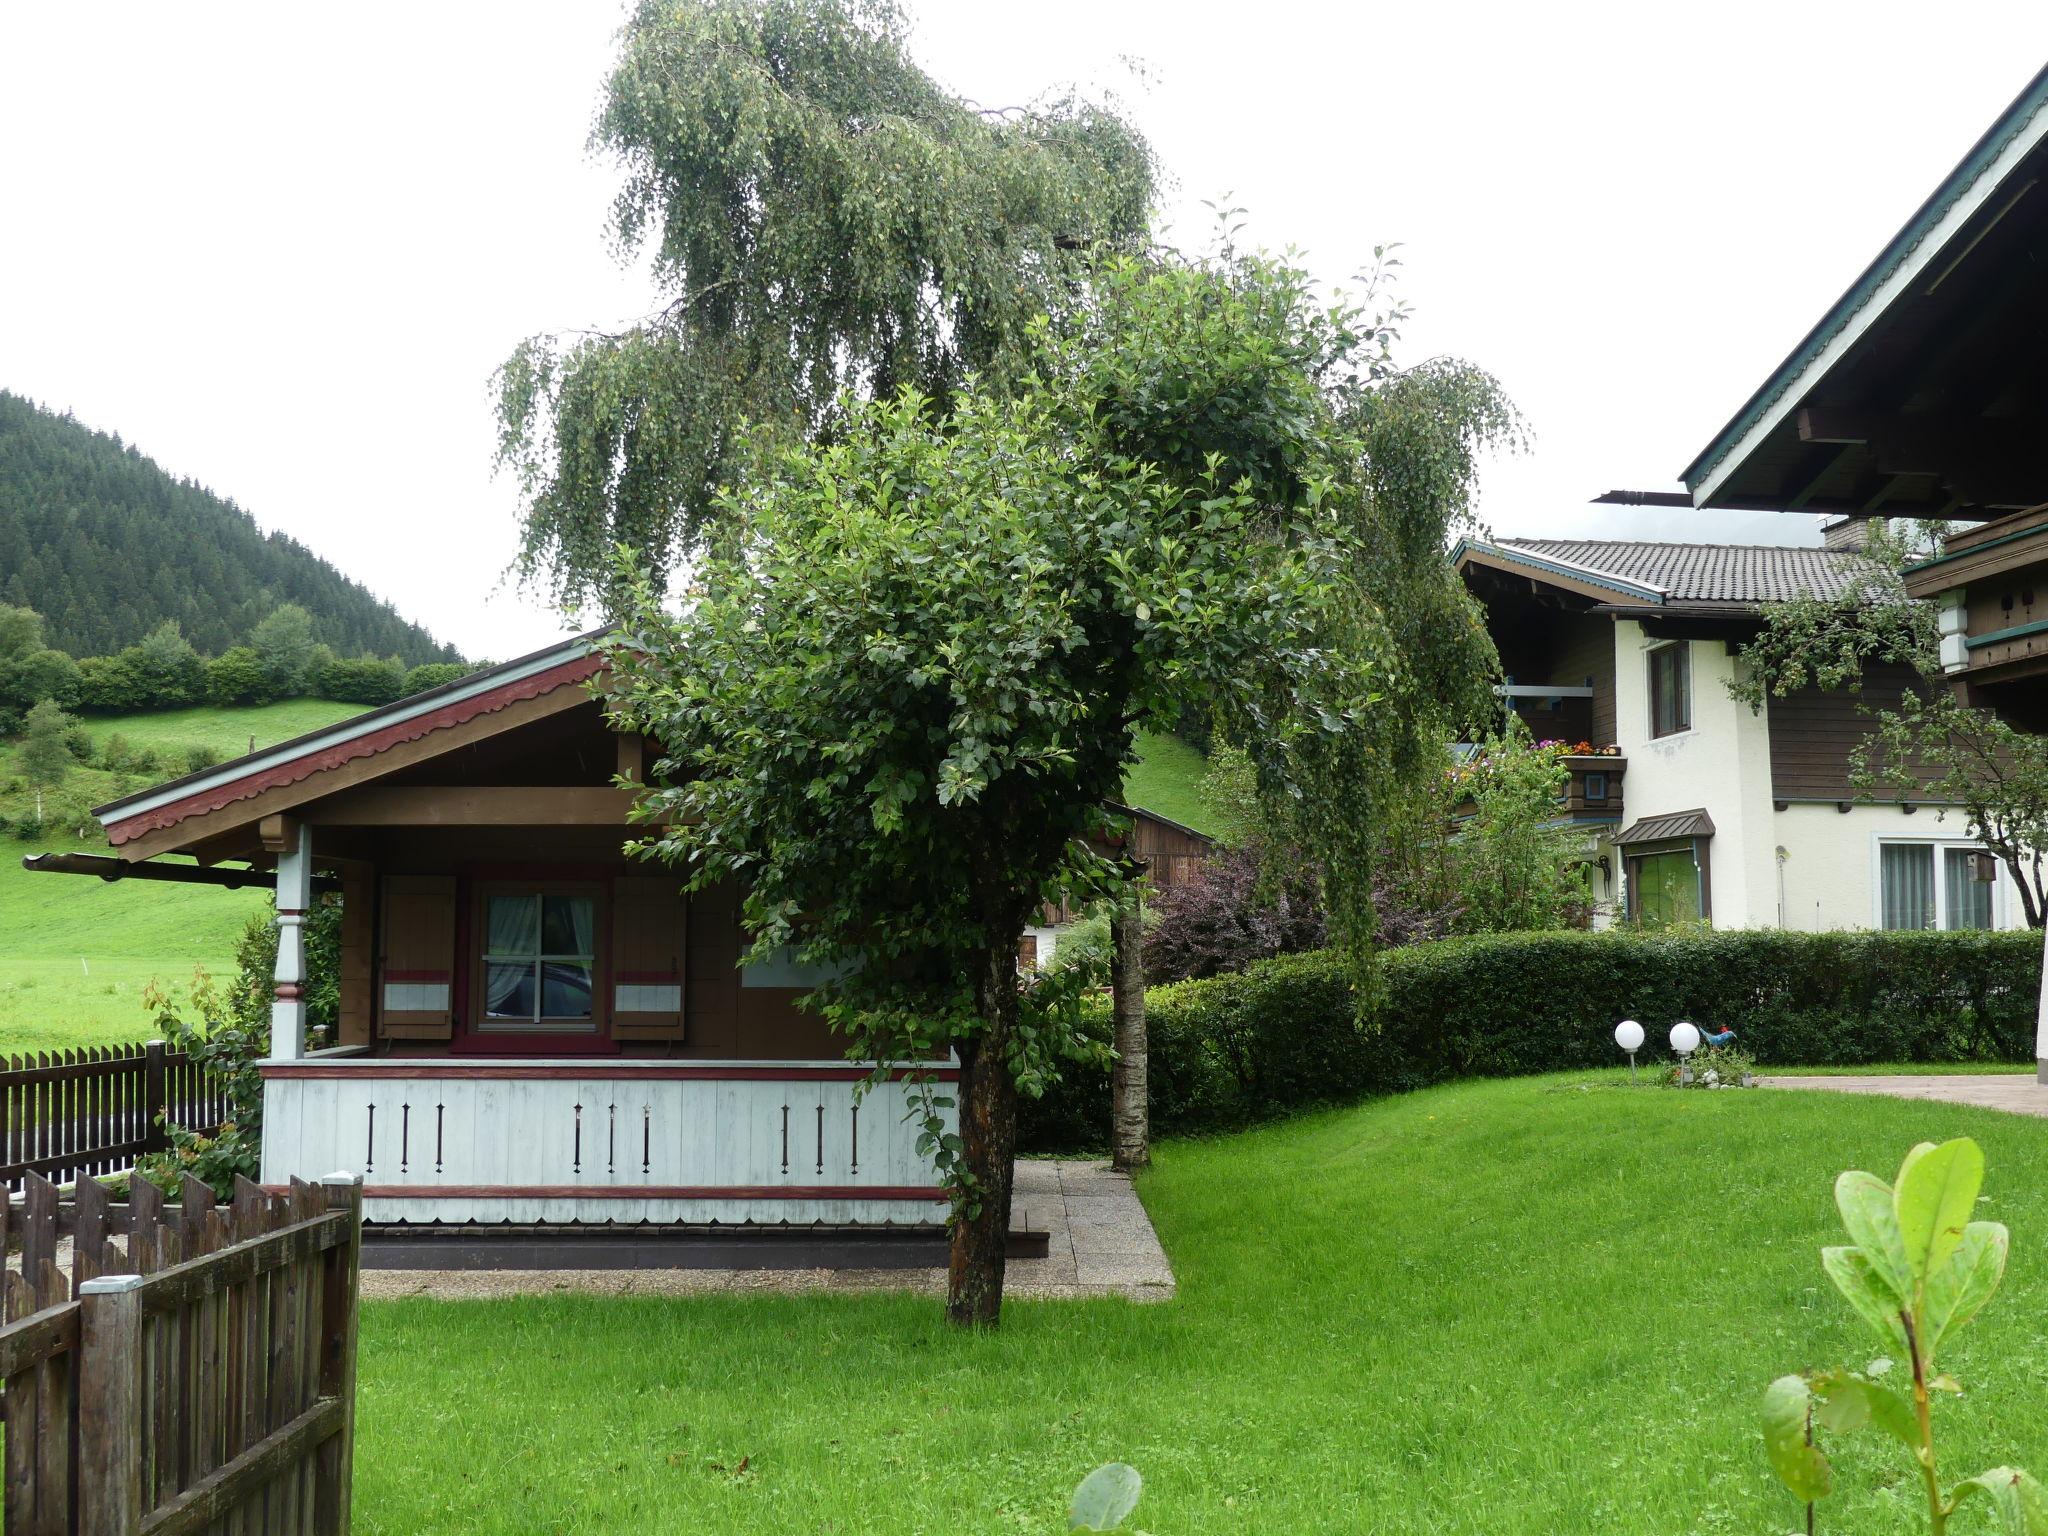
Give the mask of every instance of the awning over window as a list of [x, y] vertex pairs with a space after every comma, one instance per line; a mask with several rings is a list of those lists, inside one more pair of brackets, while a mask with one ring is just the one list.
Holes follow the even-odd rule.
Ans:
[[1714, 835], [1714, 825], [1703, 808], [1642, 818], [1625, 828], [1613, 838], [1613, 843], [1618, 846], [1707, 837]]

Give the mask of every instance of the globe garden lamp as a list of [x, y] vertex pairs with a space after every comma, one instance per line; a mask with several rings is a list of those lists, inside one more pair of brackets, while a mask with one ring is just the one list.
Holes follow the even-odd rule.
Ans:
[[1630, 1019], [1619, 1022], [1614, 1032], [1616, 1043], [1629, 1057], [1632, 1082], [1636, 1075], [1636, 1051], [1644, 1044], [1645, 1034], [1640, 1022]]
[[1701, 1043], [1700, 1030], [1689, 1021], [1680, 1021], [1672, 1027], [1669, 1036], [1670, 1047], [1679, 1058], [1679, 1073], [1681, 1082], [1690, 1081], [1688, 1059]]

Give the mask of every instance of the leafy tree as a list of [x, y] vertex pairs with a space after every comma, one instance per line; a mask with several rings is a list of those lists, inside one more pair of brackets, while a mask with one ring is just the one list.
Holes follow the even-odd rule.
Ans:
[[[1262, 795], [1282, 799], [1365, 787], [1386, 633], [1356, 585], [1367, 528], [1359, 441], [1344, 431], [1326, 380], [1345, 377], [1364, 333], [1286, 264], [1233, 256], [1209, 267], [1104, 265], [1087, 323], [1046, 331], [1042, 378], [1015, 398], [965, 390], [944, 414], [918, 395], [848, 408], [846, 431], [823, 448], [787, 451], [725, 501], [737, 538], [704, 562], [693, 607], [673, 617], [643, 577], [613, 654], [618, 709], [669, 750], [642, 808], [661, 823], [642, 851], [683, 866], [694, 883], [746, 878], [745, 918], [761, 952], [789, 943], [842, 971], [821, 1002], [859, 1055], [885, 1062], [928, 1059], [951, 1045], [962, 1061], [959, 1143], [927, 1129], [956, 1202], [949, 1315], [979, 1325], [997, 1317], [1017, 1101], [1086, 1049], [1074, 1028], [1075, 971], [1017, 979], [1015, 938], [1039, 904], [1123, 899], [1130, 875], [1087, 843], [1107, 829], [1138, 727], [1167, 721], [1191, 698], [1208, 701], [1222, 734], [1251, 754]], [[1369, 838], [1315, 845], [1333, 912], [1371, 912]]]
[[1806, 594], [1766, 607], [1764, 628], [1744, 648], [1729, 691], [1756, 710], [1801, 688], [1855, 689], [1872, 665], [1909, 668], [1916, 682], [1893, 701], [1865, 700], [1861, 706], [1871, 728], [1851, 755], [1849, 781], [1853, 795], [1865, 801], [1922, 800], [1958, 808], [1968, 836], [1998, 858], [2010, 874], [2030, 926], [2043, 927], [2048, 911], [2048, 737], [2019, 730], [1987, 710], [1967, 706], [1956, 697], [1941, 672], [1936, 617], [1931, 605], [1902, 598], [1895, 569], [1912, 551], [1903, 541], [1883, 535], [1873, 541], [1868, 565], [1836, 596], [1824, 599]]
[[121, 653], [145, 707], [174, 708], [198, 702], [205, 698], [206, 680], [205, 663], [191, 644], [184, 638], [177, 620], [168, 618], [139, 643]]
[[396, 657], [382, 659], [366, 655], [350, 659], [333, 658], [320, 668], [317, 681], [318, 692], [322, 697], [339, 701], [378, 705], [400, 697], [404, 690], [406, 669]]
[[45, 647], [43, 616], [30, 607], [0, 603], [0, 664]]
[[79, 680], [78, 703], [82, 708], [118, 711], [143, 707], [144, 696], [129, 657], [125, 654], [110, 656], [86, 656], [78, 661]]
[[313, 681], [313, 670], [319, 661], [309, 613], [299, 605], [288, 602], [276, 608], [251, 630], [247, 641], [256, 654], [271, 698], [300, 697], [310, 691]]
[[77, 703], [80, 689], [80, 675], [77, 663], [65, 652], [47, 647], [28, 651], [6, 661], [0, 661], [0, 699], [24, 708], [46, 699], [68, 706]]
[[1449, 797], [1454, 803], [1446, 864], [1454, 881], [1457, 932], [1512, 932], [1587, 926], [1592, 900], [1582, 854], [1583, 832], [1559, 821], [1559, 809], [1570, 780], [1560, 743], [1533, 743], [1517, 721], [1507, 733], [1484, 741], [1454, 770]]
[[906, 20], [890, 0], [645, 0], [630, 21], [592, 139], [626, 170], [612, 220], [622, 250], [651, 251], [661, 308], [620, 334], [530, 338], [500, 372], [501, 456], [519, 477], [527, 502], [521, 569], [567, 599], [605, 595], [617, 542], [640, 550], [657, 580], [703, 535], [718, 507], [715, 491], [741, 474], [743, 444], [772, 435], [827, 436], [843, 418], [842, 391], [879, 399], [913, 386], [941, 408], [972, 372], [1006, 383], [1024, 371], [1032, 320], [1067, 297], [1100, 245], [1142, 241], [1155, 180], [1149, 146], [1113, 108], [1064, 94], [1019, 108], [983, 109], [942, 89], [909, 58]]
[[206, 696], [210, 702], [223, 705], [245, 705], [269, 702], [273, 697], [261, 655], [251, 645], [234, 646], [206, 663]]
[[460, 663], [429, 663], [411, 668], [404, 677], [400, 696], [406, 696], [443, 686], [458, 680], [469, 673], [472, 669]]
[[43, 825], [43, 792], [60, 787], [74, 762], [66, 737], [74, 723], [54, 701], [45, 699], [27, 712], [19, 754], [20, 765], [24, 775], [35, 791], [37, 826]]

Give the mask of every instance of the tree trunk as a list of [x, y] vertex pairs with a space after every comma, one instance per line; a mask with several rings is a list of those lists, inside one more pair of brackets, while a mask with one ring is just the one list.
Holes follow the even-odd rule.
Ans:
[[1148, 1050], [1142, 948], [1142, 901], [1135, 892], [1112, 914], [1112, 998], [1114, 1062], [1112, 1069], [1112, 1161], [1115, 1168], [1129, 1173], [1149, 1165]]
[[964, 1169], [973, 1181], [977, 1210], [956, 1215], [951, 1226], [947, 1315], [950, 1322], [964, 1327], [995, 1328], [1000, 1320], [1017, 1130], [1017, 1088], [1008, 1063], [1010, 1041], [1018, 1016], [1018, 982], [1014, 935], [986, 946], [976, 984], [977, 1004], [983, 1021], [981, 1034], [963, 1048], [958, 1110]]

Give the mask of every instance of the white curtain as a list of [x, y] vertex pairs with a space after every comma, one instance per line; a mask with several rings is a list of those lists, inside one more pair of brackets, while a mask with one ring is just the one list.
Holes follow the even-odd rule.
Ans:
[[495, 956], [526, 957], [521, 964], [487, 964], [487, 1005], [489, 1012], [502, 1014], [523, 984], [530, 987], [534, 981], [533, 959], [539, 943], [539, 900], [535, 897], [492, 896], [489, 901], [487, 953]]
[[1952, 929], [1989, 929], [1992, 925], [1992, 882], [1977, 880], [1974, 864], [1975, 856], [1971, 850], [1952, 848], [1944, 852], [1944, 871], [1947, 926]]
[[556, 910], [565, 912], [573, 939], [573, 948], [567, 952], [581, 957], [595, 954], [595, 902], [588, 897], [549, 897], [549, 902]]
[[1913, 930], [1930, 929], [1935, 926], [1934, 849], [1924, 844], [1886, 844], [1881, 849], [1881, 891], [1883, 928], [1890, 930]]

